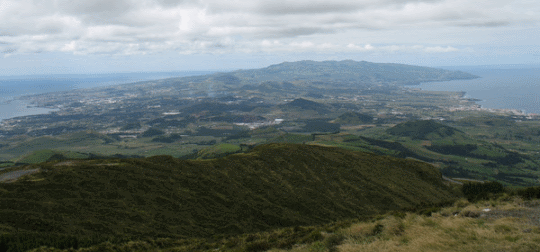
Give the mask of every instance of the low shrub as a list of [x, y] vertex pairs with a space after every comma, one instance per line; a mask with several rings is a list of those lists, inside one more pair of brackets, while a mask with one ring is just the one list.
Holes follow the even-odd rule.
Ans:
[[495, 231], [499, 233], [508, 233], [512, 231], [511, 227], [510, 227], [506, 225], [496, 225], [494, 228]]
[[460, 213], [460, 216], [465, 217], [476, 218], [480, 217], [481, 213], [475, 211], [465, 210]]
[[462, 191], [465, 197], [470, 201], [475, 201], [489, 199], [491, 195], [495, 194], [499, 194], [504, 192], [504, 187], [501, 183], [497, 182], [491, 182], [479, 183], [469, 182], [462, 185]]
[[271, 248], [271, 244], [265, 241], [255, 241], [257, 242], [250, 243], [246, 245], [245, 244], [244, 250], [248, 252], [252, 252], [265, 251]]
[[462, 208], [467, 206], [471, 203], [467, 200], [462, 198], [462, 199], [457, 200], [454, 204], [455, 207]]
[[323, 239], [323, 236], [320, 231], [315, 230], [310, 233], [305, 237], [302, 239], [302, 243], [311, 243], [317, 241], [319, 241]]
[[432, 216], [433, 213], [438, 212], [441, 210], [439, 207], [433, 207], [431, 208], [425, 209], [420, 211], [419, 214], [421, 215], [428, 216]]
[[519, 189], [516, 194], [526, 199], [531, 199], [540, 198], [540, 186], [538, 187], [530, 187], [523, 189]]
[[382, 233], [382, 232], [384, 228], [385, 227], [381, 224], [378, 224], [372, 229], [371, 234], [373, 236], [375, 236], [381, 233]]
[[404, 219], [406, 217], [406, 213], [404, 212], [396, 211], [389, 212], [391, 213], [389, 214], [393, 216], [400, 219]]
[[335, 251], [335, 246], [340, 245], [343, 241], [345, 238], [345, 236], [341, 234], [332, 234], [326, 238], [323, 242], [324, 246], [325, 247], [330, 251]]

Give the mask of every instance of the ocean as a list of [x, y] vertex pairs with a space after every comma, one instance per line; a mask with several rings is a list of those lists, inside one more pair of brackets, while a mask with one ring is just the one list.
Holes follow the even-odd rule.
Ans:
[[208, 74], [213, 72], [209, 71], [191, 71], [189, 72], [175, 72], [153, 73], [129, 73], [107, 74], [92, 74], [84, 75], [80, 74], [66, 75], [45, 75], [23, 76], [0, 76], [0, 120], [27, 115], [45, 114], [55, 110], [32, 107], [25, 101], [15, 99], [18, 97], [28, 95], [72, 90], [75, 89], [90, 88], [122, 84], [174, 77], [181, 77]]
[[[527, 113], [540, 114], [540, 68], [509, 69], [471, 68], [460, 68], [458, 69], [481, 77], [481, 78], [470, 80], [457, 80], [453, 81], [424, 83], [413, 87], [433, 91], [462, 91], [466, 92], [465, 97], [470, 98], [481, 99], [477, 103], [484, 108], [507, 109], [517, 109]], [[456, 70], [455, 68], [450, 70]]]

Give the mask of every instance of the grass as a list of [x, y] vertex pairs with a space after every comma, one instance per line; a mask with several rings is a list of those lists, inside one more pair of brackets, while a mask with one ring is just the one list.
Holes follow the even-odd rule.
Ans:
[[10, 167], [16, 164], [12, 162], [3, 162], [5, 163], [0, 163], [0, 168]]
[[[441, 209], [439, 212], [430, 217], [420, 215], [408, 212], [403, 219], [390, 215], [367, 222], [354, 223], [349, 227], [338, 230], [334, 233], [345, 237], [344, 241], [335, 247], [334, 251], [346, 252], [353, 251], [504, 251], [538, 251], [538, 243], [540, 239], [540, 227], [526, 224], [526, 218], [473, 218], [462, 215], [444, 214], [448, 212], [465, 212], [471, 209], [485, 209], [486, 202], [470, 203], [461, 201], [450, 207]], [[270, 252], [289, 252], [330, 251], [319, 243], [304, 244], [292, 249], [274, 249]], [[513, 209], [522, 207], [510, 202], [496, 202], [501, 205], [496, 207], [490, 206], [490, 210], [508, 211]]]
[[271, 139], [267, 141], [269, 142], [276, 143], [302, 143], [312, 141], [313, 139], [312, 135], [304, 134], [298, 134], [288, 133]]
[[68, 151], [59, 151], [49, 150], [45, 150], [41, 150], [35, 151], [16, 160], [17, 163], [35, 164], [45, 162], [54, 159], [85, 159], [90, 156], [80, 153]]
[[241, 150], [240, 146], [232, 144], [226, 143], [220, 143], [222, 144], [217, 144], [207, 148], [200, 150], [197, 154], [197, 159], [209, 159], [221, 157], [226, 156], [230, 154], [239, 152]]

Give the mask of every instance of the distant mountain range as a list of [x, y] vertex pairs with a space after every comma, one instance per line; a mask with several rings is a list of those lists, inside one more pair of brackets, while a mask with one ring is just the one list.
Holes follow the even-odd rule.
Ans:
[[305, 60], [307, 61], [286, 62], [258, 69], [243, 70], [199, 76], [181, 78], [184, 80], [188, 80], [192, 82], [211, 82], [234, 86], [239, 85], [256, 84], [268, 81], [278, 81], [284, 83], [291, 82], [297, 84], [307, 83], [308, 84], [336, 84], [337, 81], [341, 84], [362, 84], [366, 85], [383, 84], [413, 85], [425, 82], [457, 80], [458, 79], [470, 79], [479, 78], [478, 76], [460, 71], [455, 71], [426, 67], [389, 63], [375, 63], [363, 61], [358, 62], [353, 60], [335, 61], [324, 61], [320, 62]]
[[343, 60], [345, 61], [321, 61], [323, 62], [310, 61], [286, 62], [259, 69], [247, 70], [241, 70], [228, 73], [219, 73], [211, 75], [213, 80], [222, 82], [226, 84], [234, 84], [246, 82], [281, 81], [305, 81], [309, 82], [316, 81], [334, 81], [370, 83], [374, 83], [416, 84], [423, 82], [456, 80], [457, 79], [471, 79], [478, 78], [478, 76], [459, 71], [454, 71], [425, 67], [400, 64], [382, 63], [374, 63], [362, 61]]

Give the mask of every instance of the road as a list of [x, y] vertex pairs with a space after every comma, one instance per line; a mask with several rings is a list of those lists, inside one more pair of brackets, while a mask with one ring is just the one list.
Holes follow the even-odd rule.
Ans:
[[458, 184], [462, 185], [463, 183], [449, 178], [444, 176], [442, 176], [442, 179], [446, 181], [450, 181], [449, 182]]
[[39, 171], [39, 168], [35, 169], [25, 170], [19, 170], [5, 173], [0, 175], [0, 182], [9, 183], [9, 182], [13, 182], [22, 176], [25, 175], [37, 172]]

